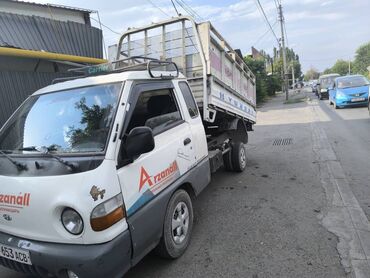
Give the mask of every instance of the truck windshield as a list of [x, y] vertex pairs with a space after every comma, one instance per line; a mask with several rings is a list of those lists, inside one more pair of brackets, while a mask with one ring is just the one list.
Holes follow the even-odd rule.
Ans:
[[332, 77], [327, 77], [322, 79], [320, 83], [321, 83], [321, 87], [323, 88], [327, 88], [331, 86], [332, 84], [333, 86], [334, 80], [339, 76], [330, 76]]
[[32, 153], [27, 149], [39, 147], [45, 147], [56, 153], [66, 154], [75, 153], [104, 152], [107, 140], [113, 121], [120, 93], [122, 83], [114, 83], [94, 86], [71, 89], [40, 95], [31, 96], [17, 111], [7, 123], [2, 130], [0, 134], [0, 149], [11, 154], [16, 153], [24, 154]]

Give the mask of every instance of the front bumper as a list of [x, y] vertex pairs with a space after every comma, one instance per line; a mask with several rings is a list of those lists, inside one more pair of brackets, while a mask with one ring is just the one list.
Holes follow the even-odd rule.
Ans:
[[79, 245], [52, 243], [34, 241], [20, 238], [0, 232], [0, 243], [11, 247], [24, 249], [30, 252], [32, 266], [20, 263], [1, 257], [0, 258], [0, 264], [13, 270], [38, 277], [46, 277], [67, 278], [67, 270], [70, 270], [77, 274], [79, 278], [92, 277], [90, 278], [107, 277], [122, 277], [125, 272], [131, 267], [131, 243], [129, 231], [127, 230], [111, 241], [103, 244], [91, 245]]
[[352, 103], [351, 99], [336, 99], [336, 105], [340, 107], [352, 107], [363, 106], [367, 106], [368, 104], [368, 100], [367, 97], [365, 101], [353, 102]]
[[323, 98], [329, 98], [329, 92], [327, 91], [322, 91], [321, 93], [320, 91], [320, 96]]

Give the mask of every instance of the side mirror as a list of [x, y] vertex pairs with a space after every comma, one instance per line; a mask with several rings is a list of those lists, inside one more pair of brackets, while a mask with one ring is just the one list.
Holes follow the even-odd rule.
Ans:
[[132, 129], [129, 134], [126, 140], [124, 148], [126, 152], [127, 158], [134, 160], [136, 158], [142, 154], [147, 153], [151, 151], [155, 148], [155, 143], [153, 133], [151, 128], [143, 126], [144, 127], [137, 127]]

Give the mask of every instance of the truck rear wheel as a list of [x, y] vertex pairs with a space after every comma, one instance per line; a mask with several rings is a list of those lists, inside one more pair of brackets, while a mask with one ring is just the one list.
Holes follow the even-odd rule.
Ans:
[[164, 221], [163, 234], [160, 242], [156, 249], [157, 254], [164, 258], [171, 259], [175, 259], [183, 255], [189, 244], [192, 231], [193, 221], [193, 211], [192, 204], [189, 194], [184, 190], [180, 189], [175, 192], [169, 201]]
[[231, 158], [233, 169], [234, 171], [238, 172], [242, 172], [245, 170], [246, 166], [246, 162], [247, 160], [245, 146], [242, 142], [236, 142], [235, 144], [234, 142], [231, 152]]

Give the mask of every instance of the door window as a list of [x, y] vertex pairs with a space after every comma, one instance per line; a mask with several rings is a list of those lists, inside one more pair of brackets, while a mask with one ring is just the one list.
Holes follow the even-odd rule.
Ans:
[[156, 90], [141, 92], [131, 117], [130, 121], [128, 125], [127, 134], [134, 128], [140, 126], [145, 126], [149, 127], [153, 130], [153, 134], [156, 135], [165, 131], [177, 125], [182, 122], [182, 118], [173, 92], [171, 89], [163, 89], [159, 90]]
[[198, 116], [199, 112], [192, 93], [190, 89], [188, 84], [185, 82], [179, 82], [179, 86], [183, 95], [189, 113], [192, 118], [194, 118]]

